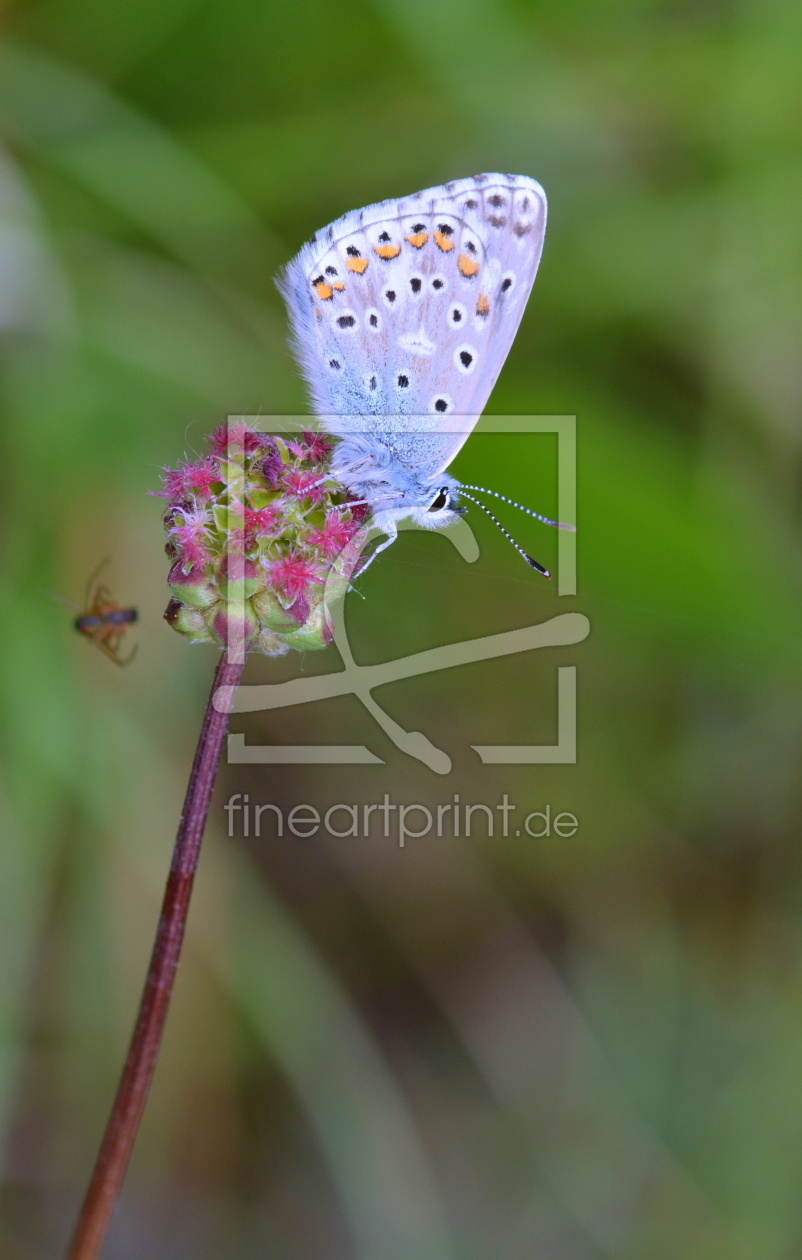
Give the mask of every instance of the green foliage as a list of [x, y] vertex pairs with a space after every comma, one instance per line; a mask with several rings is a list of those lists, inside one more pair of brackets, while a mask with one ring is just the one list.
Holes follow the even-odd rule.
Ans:
[[[466, 566], [442, 537], [407, 533], [372, 567], [347, 608], [355, 657], [367, 664], [581, 610], [592, 622], [587, 643], [389, 684], [376, 697], [399, 724], [449, 751], [455, 771], [445, 780], [400, 753], [353, 696], [233, 719], [248, 744], [366, 744], [385, 766], [224, 766], [162, 1062], [108, 1256], [495, 1259], [784, 1260], [799, 1253], [802, 1162], [802, 872], [799, 853], [800, 664], [801, 212], [799, 77], [802, 11], [788, 1], [405, 0], [198, 3], [194, 0], [30, 0], [7, 10], [0, 59], [0, 323], [3, 375], [0, 940], [0, 1119], [6, 1156], [0, 1250], [16, 1260], [58, 1255], [94, 1155], [141, 986], [171, 842], [216, 652], [186, 645], [161, 620], [167, 596], [159, 506], [147, 493], [228, 414], [281, 415], [306, 409], [272, 276], [314, 230], [355, 206], [484, 169], [534, 174], [551, 199], [546, 249], [531, 303], [488, 410], [579, 416], [579, 596], [561, 600], [479, 519], [480, 561]], [[222, 801], [233, 791], [280, 806], [379, 801], [386, 790], [397, 802], [500, 801], [574, 811], [581, 825], [573, 838], [383, 839], [299, 840], [288, 835], [226, 838]], [[554, 446], [549, 438], [475, 436], [458, 456], [455, 473], [554, 514]], [[107, 554], [112, 595], [139, 608], [137, 660], [122, 671], [77, 637], [52, 591], [80, 603], [87, 576]], [[480, 768], [471, 744], [553, 742], [555, 665], [579, 669], [578, 765]], [[334, 651], [248, 663], [249, 682], [273, 682], [340, 668]], [[523, 516], [512, 527], [537, 558], [552, 568], [557, 541]]]

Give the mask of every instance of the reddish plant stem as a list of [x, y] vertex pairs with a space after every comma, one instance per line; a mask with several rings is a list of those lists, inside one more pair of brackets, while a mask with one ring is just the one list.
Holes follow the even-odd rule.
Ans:
[[[179, 826], [155, 940], [133, 1036], [99, 1153], [67, 1256], [69, 1260], [95, 1260], [99, 1256], [124, 1179], [153, 1078], [183, 940], [190, 898], [219, 758], [228, 720], [230, 704], [244, 661], [230, 661], [225, 653], [217, 667], [193, 764]], [[214, 698], [220, 688], [226, 688], [221, 697], [226, 703], [222, 712], [214, 708]]]

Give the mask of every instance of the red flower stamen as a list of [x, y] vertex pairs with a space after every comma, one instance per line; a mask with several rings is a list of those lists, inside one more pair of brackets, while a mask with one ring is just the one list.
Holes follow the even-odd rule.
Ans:
[[266, 562], [263, 569], [272, 588], [282, 597], [294, 600], [301, 596], [306, 596], [309, 586], [313, 583], [321, 580], [323, 575], [319, 563], [307, 558], [297, 552], [290, 552], [289, 554]]
[[290, 496], [299, 500], [309, 499], [314, 503], [318, 502], [324, 497], [325, 489], [320, 476], [314, 471], [304, 472], [296, 469], [285, 474], [283, 484]]
[[275, 504], [256, 510], [246, 508], [244, 513], [245, 531], [245, 544], [246, 550], [251, 548], [254, 544], [265, 538], [273, 538], [282, 532], [283, 524], [283, 515], [280, 506]]
[[193, 565], [208, 563], [210, 558], [207, 547], [210, 520], [207, 510], [201, 507], [191, 509], [178, 509], [173, 512], [173, 523], [168, 532], [168, 537], [171, 542], [179, 547], [185, 561], [191, 561]]
[[221, 424], [211, 437], [213, 452], [216, 457], [239, 451], [252, 453], [264, 443], [264, 435], [258, 431], [253, 429], [243, 421]]
[[336, 512], [329, 512], [326, 517], [323, 527], [311, 530], [304, 540], [306, 545], [320, 549], [327, 559], [335, 558], [340, 553], [357, 531], [357, 527], [354, 522], [345, 520]]

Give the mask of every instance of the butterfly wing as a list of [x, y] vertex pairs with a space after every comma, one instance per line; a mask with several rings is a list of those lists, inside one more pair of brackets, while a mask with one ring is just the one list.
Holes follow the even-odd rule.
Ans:
[[336, 435], [395, 432], [394, 449], [404, 464], [442, 471], [454, 458], [481, 414], [510, 348], [532, 287], [542, 250], [546, 220], [546, 198], [539, 184], [525, 176], [485, 174], [426, 190], [398, 201], [386, 201], [348, 214], [316, 234], [287, 267], [279, 283], [289, 309], [297, 354], [323, 427]]

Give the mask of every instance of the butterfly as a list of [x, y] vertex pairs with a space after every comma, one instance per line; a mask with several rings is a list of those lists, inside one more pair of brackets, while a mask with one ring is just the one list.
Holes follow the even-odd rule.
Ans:
[[[461, 516], [460, 496], [468, 499], [486, 512], [529, 564], [547, 577], [549, 573], [521, 548], [488, 508], [469, 493], [472, 489], [513, 503], [497, 492], [462, 484], [445, 471], [476, 425], [509, 351], [533, 285], [543, 247], [547, 207], [544, 191], [535, 180], [522, 175], [480, 174], [350, 212], [315, 234], [288, 265], [277, 282], [289, 310], [294, 349], [323, 429], [338, 438], [331, 471], [353, 497], [369, 506], [372, 521], [386, 536], [368, 563], [396, 539], [398, 522], [408, 517], [425, 528], [444, 528]], [[559, 525], [524, 507], [527, 513], [548, 524]]]

